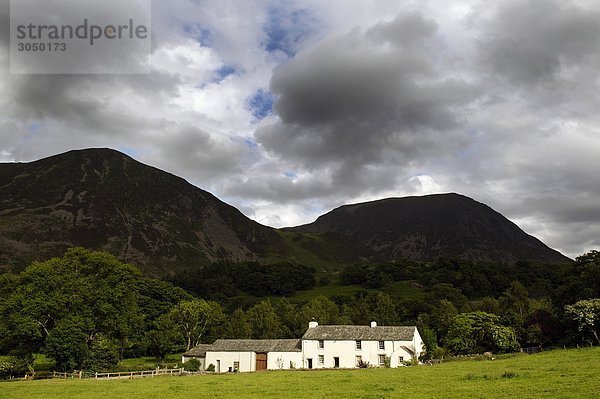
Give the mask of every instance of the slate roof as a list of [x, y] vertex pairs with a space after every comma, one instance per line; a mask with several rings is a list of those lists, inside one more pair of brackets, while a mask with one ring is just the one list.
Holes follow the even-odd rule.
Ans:
[[302, 338], [305, 340], [371, 340], [383, 341], [387, 340], [402, 341], [413, 341], [416, 326], [377, 326], [373, 327], [367, 326], [343, 325], [325, 325], [308, 329]]
[[414, 356], [414, 351], [408, 347], [406, 346], [402, 346], [400, 347], [406, 351], [406, 352], [412, 356]]
[[213, 352], [284, 352], [301, 352], [301, 339], [282, 339], [260, 340], [254, 340], [224, 339], [215, 341], [207, 350]]
[[188, 357], [205, 357], [206, 355], [207, 350], [212, 346], [208, 344], [201, 344], [197, 346], [184, 353], [183, 356]]

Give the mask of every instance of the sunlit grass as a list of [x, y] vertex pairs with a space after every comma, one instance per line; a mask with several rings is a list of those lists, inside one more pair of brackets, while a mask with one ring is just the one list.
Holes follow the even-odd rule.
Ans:
[[8, 399], [15, 398], [130, 398], [134, 397], [157, 398], [347, 398], [598, 398], [600, 394], [600, 348], [572, 350], [557, 350], [529, 356], [525, 355], [510, 356], [491, 361], [466, 361], [445, 363], [441, 365], [387, 369], [310, 371], [274, 371], [257, 373], [191, 376], [185, 377], [161, 377], [143, 380], [99, 381], [89, 380], [14, 382], [0, 384], [0, 397]]

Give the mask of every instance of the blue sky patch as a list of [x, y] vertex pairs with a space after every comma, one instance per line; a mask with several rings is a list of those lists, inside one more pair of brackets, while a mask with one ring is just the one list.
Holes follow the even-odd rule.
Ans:
[[253, 115], [256, 119], [261, 120], [269, 116], [272, 112], [274, 101], [273, 94], [267, 91], [260, 89], [251, 96], [249, 100], [249, 106], [251, 111]]
[[212, 47], [214, 42], [214, 35], [209, 29], [205, 28], [200, 25], [196, 23], [185, 24], [183, 28], [185, 33], [193, 38], [199, 42], [202, 47]]
[[267, 39], [263, 44], [265, 49], [270, 53], [281, 52], [292, 58], [296, 54], [299, 43], [313, 33], [317, 28], [317, 19], [307, 10], [290, 10], [289, 6], [285, 5], [281, 7], [274, 7], [269, 10], [268, 19], [263, 29], [267, 35]]
[[258, 144], [255, 140], [250, 137], [247, 137], [244, 141], [249, 148], [254, 149], [258, 148]]
[[216, 81], [219, 82], [223, 80], [229, 76], [234, 74], [237, 72], [236, 71], [235, 67], [226, 64], [216, 71]]
[[291, 171], [287, 171], [283, 173], [285, 174], [283, 175], [293, 180], [298, 178], [297, 174]]

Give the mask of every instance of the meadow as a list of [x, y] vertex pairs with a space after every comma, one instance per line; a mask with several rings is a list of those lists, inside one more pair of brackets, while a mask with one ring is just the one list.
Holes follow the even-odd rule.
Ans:
[[0, 397], [4, 399], [21, 398], [35, 399], [40, 398], [192, 398], [407, 398], [600, 398], [600, 348], [583, 349], [555, 350], [533, 355], [505, 355], [493, 360], [468, 360], [448, 362], [433, 366], [407, 367], [395, 369], [337, 370], [315, 371], [270, 371], [258, 373], [164, 377], [141, 380], [100, 381], [94, 380], [54, 380], [23, 382], [0, 382]]

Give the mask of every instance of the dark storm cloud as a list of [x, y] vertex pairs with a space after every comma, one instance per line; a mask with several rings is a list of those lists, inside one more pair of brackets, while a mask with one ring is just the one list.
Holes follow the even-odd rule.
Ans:
[[600, 49], [600, 11], [583, 8], [572, 2], [545, 0], [519, 1], [502, 4], [499, 12], [486, 31], [487, 37], [484, 42], [484, 56], [495, 73], [513, 83], [531, 85], [563, 79], [560, 75], [567, 68], [576, 67], [582, 62], [597, 60]]
[[218, 140], [209, 133], [195, 126], [189, 124], [181, 126], [177, 124], [167, 129], [162, 137], [156, 139], [158, 149], [157, 153], [148, 157], [152, 164], [158, 165], [180, 176], [191, 176], [204, 182], [209, 182], [216, 179], [220, 179], [235, 173], [240, 173], [239, 166], [242, 157], [243, 143], [228, 139]]
[[327, 165], [333, 168], [333, 183], [351, 184], [360, 182], [364, 166], [392, 162], [400, 166], [436, 150], [435, 141], [443, 138], [447, 149], [461, 142], [461, 133], [457, 131], [461, 115], [455, 112], [455, 107], [470, 102], [477, 90], [463, 79], [439, 74], [438, 52], [442, 46], [436, 35], [437, 24], [417, 13], [399, 15], [393, 21], [379, 23], [365, 31], [355, 30], [345, 35], [328, 41], [300, 54], [290, 62], [275, 69], [270, 88], [276, 96], [275, 110], [280, 118], [278, 122], [260, 128], [256, 134], [258, 141], [271, 153], [309, 168]]

